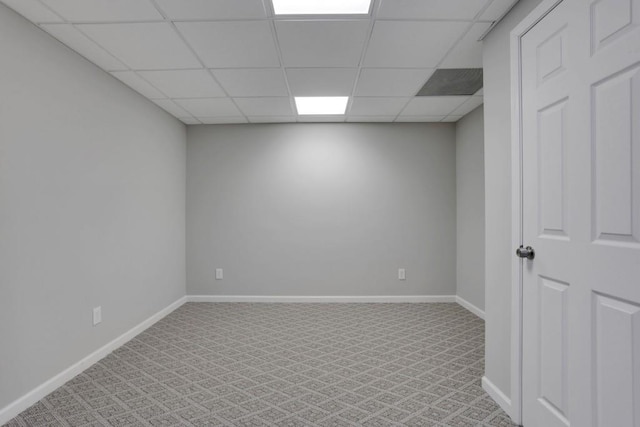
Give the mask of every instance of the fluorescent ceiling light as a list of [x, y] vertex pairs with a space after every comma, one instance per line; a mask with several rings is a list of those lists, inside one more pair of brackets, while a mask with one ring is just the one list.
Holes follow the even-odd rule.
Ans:
[[276, 15], [324, 15], [328, 14], [332, 15], [353, 14], [369, 14], [371, 0], [272, 0], [274, 11]]
[[296, 106], [299, 115], [341, 115], [345, 114], [349, 97], [344, 96], [342, 97], [295, 97]]

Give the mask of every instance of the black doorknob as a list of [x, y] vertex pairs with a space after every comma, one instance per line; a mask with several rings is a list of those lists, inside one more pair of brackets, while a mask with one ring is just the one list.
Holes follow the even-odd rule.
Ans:
[[535, 253], [534, 249], [530, 246], [525, 247], [521, 246], [516, 250], [516, 255], [521, 258], [526, 258], [532, 261], [535, 257]]

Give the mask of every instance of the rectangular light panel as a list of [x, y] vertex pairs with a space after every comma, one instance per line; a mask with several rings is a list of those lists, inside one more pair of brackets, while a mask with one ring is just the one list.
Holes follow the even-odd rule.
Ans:
[[276, 15], [333, 15], [356, 14], [369, 14], [371, 0], [272, 0], [274, 11]]
[[295, 97], [296, 108], [299, 115], [340, 115], [345, 114], [349, 97], [343, 96], [341, 97]]

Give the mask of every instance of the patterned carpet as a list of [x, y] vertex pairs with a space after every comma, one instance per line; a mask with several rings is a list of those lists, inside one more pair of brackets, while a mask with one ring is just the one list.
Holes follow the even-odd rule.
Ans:
[[513, 426], [508, 418], [480, 387], [480, 379], [484, 369], [484, 322], [457, 304], [296, 304], [187, 303], [183, 306], [9, 422], [8, 426], [329, 426]]

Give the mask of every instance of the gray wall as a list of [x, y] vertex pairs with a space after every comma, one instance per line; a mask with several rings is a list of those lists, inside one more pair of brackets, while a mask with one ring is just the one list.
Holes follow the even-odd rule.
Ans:
[[[185, 127], [146, 100], [59, 43], [4, 6], [0, 5], [0, 159], [0, 409], [181, 297], [185, 292], [184, 241]], [[92, 307], [102, 305], [103, 321], [98, 327], [92, 327]]]
[[511, 217], [512, 213], [511, 196], [511, 153], [510, 32], [533, 8], [539, 4], [541, 0], [521, 0], [483, 41], [485, 141], [485, 168], [486, 264], [485, 277], [486, 289], [485, 296], [486, 358], [485, 376], [507, 396], [510, 396], [511, 273], [511, 260], [514, 255], [511, 239]]
[[457, 281], [457, 295], [481, 310], [485, 309], [485, 284], [484, 279], [485, 261], [484, 252], [485, 238], [484, 234], [485, 218], [484, 191], [484, 136], [483, 107], [479, 107], [456, 123], [456, 184], [457, 206], [457, 259], [456, 263]]
[[[427, 295], [455, 295], [455, 127], [449, 124], [286, 124], [282, 125], [254, 125], [192, 126], [188, 128], [187, 172], [187, 292], [196, 295], [298, 295], [302, 296]], [[214, 281], [215, 267], [224, 268], [224, 280]], [[397, 268], [406, 268], [407, 281], [397, 280]]]

